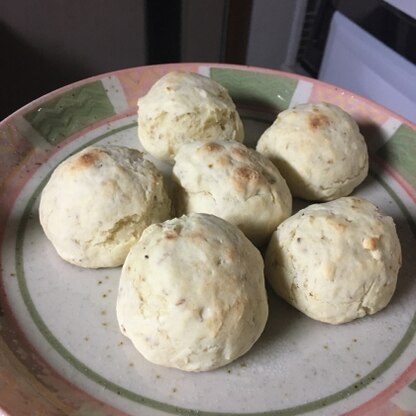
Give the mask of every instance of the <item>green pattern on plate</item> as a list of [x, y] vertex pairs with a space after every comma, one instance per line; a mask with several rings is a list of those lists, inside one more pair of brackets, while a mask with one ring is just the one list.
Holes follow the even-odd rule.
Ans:
[[210, 77], [224, 86], [229, 92], [232, 98], [239, 104], [249, 103], [251, 107], [270, 108], [274, 110], [281, 111], [288, 108], [297, 85], [297, 80], [281, 76], [241, 70], [230, 69], [210, 68]]
[[101, 81], [94, 81], [63, 93], [56, 97], [40, 105], [24, 115], [25, 119], [52, 145], [57, 144], [74, 133], [90, 125], [95, 122], [106, 118], [115, 114], [114, 108], [106, 93], [106, 91]]
[[416, 391], [416, 379], [411, 383], [410, 382], [409, 386], [412, 390]]
[[402, 124], [399, 128], [386, 144], [377, 151], [377, 154], [389, 164], [392, 167], [411, 185], [413, 189], [416, 189], [416, 131], [406, 125]]

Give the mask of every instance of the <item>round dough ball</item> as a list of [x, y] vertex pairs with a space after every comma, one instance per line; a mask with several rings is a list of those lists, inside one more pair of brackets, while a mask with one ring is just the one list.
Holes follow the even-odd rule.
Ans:
[[62, 258], [75, 265], [92, 268], [120, 266], [124, 261], [131, 247], [139, 238], [143, 230], [152, 223], [166, 220], [171, 214], [171, 202], [164, 188], [162, 175], [153, 164], [142, 157], [142, 153], [136, 150], [117, 146], [91, 146], [65, 160], [56, 168], [41, 194], [39, 211], [41, 224], [46, 235]]
[[348, 322], [366, 315], [373, 314], [384, 308], [389, 302], [395, 290], [398, 272], [401, 265], [401, 248], [392, 217], [381, 215], [373, 204], [363, 199], [351, 197], [346, 197], [326, 203], [310, 205], [281, 224], [273, 234], [265, 258], [265, 266], [266, 276], [276, 293], [299, 310], [312, 318], [326, 323], [337, 324]]
[[129, 338], [140, 353], [148, 360], [156, 364], [188, 371], [203, 371], [218, 368], [238, 358], [249, 350], [263, 331], [268, 315], [268, 307], [263, 270], [263, 260], [259, 252], [237, 227], [217, 217], [206, 214], [191, 214], [159, 224], [155, 224], [146, 229], [139, 241], [130, 251], [122, 270], [117, 301], [117, 317], [122, 332]]
[[182, 144], [197, 140], [213, 140], [217, 139], [243, 141], [244, 137], [244, 129], [240, 118], [235, 106], [226, 89], [215, 81], [207, 77], [194, 73], [174, 71], [168, 73], [156, 82], [145, 96], [138, 99], [138, 134], [143, 147], [153, 156], [161, 160], [171, 161]]
[[349, 195], [366, 177], [368, 173], [368, 151], [363, 137], [360, 133], [357, 123], [350, 115], [337, 106], [326, 103], [303, 104], [281, 112], [273, 124], [263, 134], [259, 140], [257, 146], [258, 151], [272, 160], [288, 183], [293, 196], [314, 201], [327, 201]]
[[238, 142], [215, 141], [211, 142], [195, 142], [182, 146], [175, 158], [175, 164], [173, 170], [173, 178], [179, 185], [176, 195], [177, 209], [178, 213], [186, 214], [193, 212], [201, 212], [216, 215], [238, 226], [254, 244], [260, 245], [268, 241], [271, 234], [282, 221], [291, 215], [292, 205], [292, 199], [288, 186], [276, 167], [266, 157]]

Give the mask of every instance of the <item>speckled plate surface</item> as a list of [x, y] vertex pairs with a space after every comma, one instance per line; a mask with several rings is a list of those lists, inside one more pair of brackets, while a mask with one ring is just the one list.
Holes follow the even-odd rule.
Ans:
[[[0, 237], [1, 249], [0, 310], [0, 415], [162, 415], [167, 414], [190, 415], [366, 415], [379, 416], [416, 415], [416, 127], [388, 110], [341, 89], [306, 78], [266, 69], [222, 65], [178, 64], [127, 69], [86, 80], [51, 93], [22, 108], [0, 124]], [[194, 374], [159, 367], [146, 362], [119, 331], [116, 319], [115, 306], [120, 269], [84, 270], [68, 264], [59, 258], [41, 230], [38, 219], [39, 194], [53, 169], [70, 154], [92, 143], [112, 143], [141, 148], [137, 137], [136, 102], [158, 78], [168, 71], [179, 68], [208, 75], [227, 87], [237, 104], [247, 131], [246, 143], [253, 145], [280, 110], [301, 102], [326, 101], [340, 105], [357, 120], [367, 141], [371, 157], [371, 170], [367, 180], [354, 192], [377, 204], [382, 211], [395, 219], [403, 251], [403, 263], [396, 292], [389, 306], [378, 314], [340, 326], [325, 325], [307, 318], [270, 293], [270, 317], [265, 332], [250, 352], [233, 363], [216, 371]], [[156, 163], [169, 176], [168, 166]]]

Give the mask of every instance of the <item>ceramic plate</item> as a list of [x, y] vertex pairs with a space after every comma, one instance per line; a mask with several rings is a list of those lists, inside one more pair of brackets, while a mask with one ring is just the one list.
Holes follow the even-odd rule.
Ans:
[[[0, 415], [166, 415], [342, 415], [416, 415], [416, 278], [416, 127], [385, 109], [349, 92], [308, 78], [266, 69], [221, 65], [179, 64], [134, 68], [103, 75], [68, 86], [43, 97], [16, 112], [0, 124], [0, 224], [1, 258], [0, 303]], [[248, 144], [254, 144], [279, 111], [302, 102], [325, 101], [340, 105], [356, 119], [367, 141], [371, 157], [371, 169], [368, 178], [354, 193], [372, 201], [395, 220], [403, 251], [403, 263], [396, 292], [389, 306], [378, 314], [339, 326], [326, 325], [307, 318], [269, 292], [270, 317], [263, 335], [247, 354], [224, 368], [204, 373], [187, 373], [150, 364], [142, 358], [118, 329], [115, 307], [120, 268], [92, 270], [78, 268], [61, 260], [43, 234], [38, 219], [39, 195], [53, 169], [70, 154], [94, 143], [109, 143], [141, 148], [137, 136], [136, 102], [161, 75], [179, 68], [204, 74], [225, 85], [237, 104], [246, 128]], [[168, 166], [155, 162], [169, 176]]]

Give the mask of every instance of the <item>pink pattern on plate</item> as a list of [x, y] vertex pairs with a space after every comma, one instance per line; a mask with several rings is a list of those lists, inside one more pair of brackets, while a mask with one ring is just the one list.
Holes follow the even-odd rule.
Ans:
[[373, 103], [367, 105], [367, 101], [361, 97], [357, 96], [357, 97], [351, 92], [344, 90], [335, 86], [319, 83], [319, 88], [314, 87], [309, 101], [327, 101], [339, 106], [352, 115], [358, 123], [364, 122], [368, 124], [369, 119], [375, 124], [382, 125], [389, 117], [389, 113], [383, 108], [375, 106]]
[[368, 401], [351, 411], [344, 414], [343, 416], [399, 416], [412, 416], [416, 415], [416, 408], [414, 413], [402, 410], [390, 400], [394, 395], [404, 387], [411, 383], [416, 375], [416, 360], [413, 361], [400, 377], [395, 380], [383, 391]]

